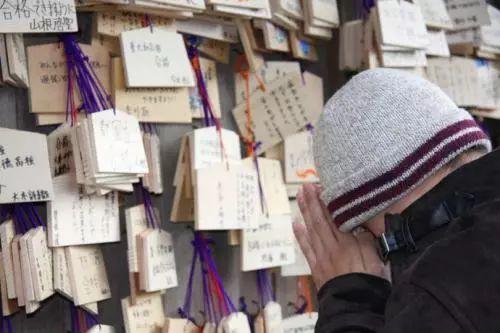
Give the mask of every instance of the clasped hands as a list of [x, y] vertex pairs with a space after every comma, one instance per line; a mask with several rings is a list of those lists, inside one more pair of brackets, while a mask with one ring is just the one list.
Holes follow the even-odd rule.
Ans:
[[320, 186], [312, 184], [305, 184], [297, 195], [297, 201], [305, 223], [294, 222], [293, 227], [295, 235], [312, 271], [312, 276], [318, 290], [329, 280], [338, 276], [351, 273], [364, 273], [386, 278], [388, 274], [386, 267], [379, 257], [373, 234], [367, 230], [351, 233], [341, 232], [332, 220], [328, 211], [320, 196], [321, 190]]

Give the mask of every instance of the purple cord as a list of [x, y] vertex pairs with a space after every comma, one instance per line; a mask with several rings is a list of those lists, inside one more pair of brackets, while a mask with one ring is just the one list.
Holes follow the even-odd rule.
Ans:
[[275, 301], [275, 296], [272, 289], [273, 289], [271, 284], [269, 280], [268, 274], [266, 270], [258, 270], [257, 273], [257, 283], [258, 291], [260, 298], [261, 302], [261, 306], [264, 307], [268, 302]]
[[148, 228], [150, 227], [154, 229], [155, 228], [160, 226], [155, 224], [155, 219], [154, 212], [151, 197], [149, 193], [144, 187], [141, 179], [140, 181], [136, 188], [137, 192], [136, 192], [139, 197], [140, 195], [139, 201], [143, 201], [142, 202], [144, 206], [147, 224]]
[[45, 221], [42, 220], [39, 214], [37, 209], [36, 208], [32, 203], [31, 205], [31, 209], [35, 216], [39, 224], [40, 225], [46, 227], [46, 225]]
[[[194, 71], [196, 76], [198, 88], [197, 90], [202, 103], [204, 114], [204, 118], [205, 126], [210, 126], [218, 124], [212, 109], [208, 93], [201, 69], [202, 68], [198, 68]], [[199, 58], [197, 46], [194, 43], [190, 42], [188, 44], [188, 54], [191, 61], [198, 61], [199, 64]]]
[[183, 307], [179, 309], [179, 314], [184, 317], [184, 318], [191, 319], [190, 314], [191, 308], [192, 292], [194, 276], [196, 268], [196, 263], [198, 256], [198, 249], [194, 246], [192, 260], [190, 270], [188, 284], [187, 288]]
[[23, 206], [21, 206], [23, 210], [25, 215], [28, 217], [30, 222], [33, 227], [34, 228], [35, 228], [39, 226], [38, 222], [35, 218], [28, 204], [20, 204]]
[[28, 227], [24, 218], [20, 213], [16, 207], [15, 205], [14, 207], [14, 220], [17, 221], [21, 230], [21, 234], [22, 232], [23, 234], [29, 230], [29, 227]]
[[211, 270], [219, 285], [222, 293], [224, 297], [226, 305], [230, 308], [231, 312], [237, 312], [237, 310], [229, 296], [226, 291], [223, 284], [222, 280], [219, 275], [214, 261], [212, 255], [211, 257], [211, 252], [207, 245], [206, 241], [203, 240], [200, 235], [200, 238], [202, 246], [202, 252], [204, 252], [205, 257], [210, 269]]
[[71, 321], [72, 331], [73, 333], [77, 333], [78, 331], [76, 324], [76, 322], [75, 315], [76, 317], [75, 311], [75, 307], [71, 304], [70, 308], [71, 314]]
[[[61, 40], [62, 40], [67, 61], [68, 76], [76, 79], [76, 81], [82, 101], [82, 105], [87, 113], [92, 113], [101, 111], [107, 109], [113, 109], [113, 105], [110, 96], [99, 79], [89, 60], [89, 57], [85, 55], [76, 41], [74, 35], [62, 35]], [[70, 92], [69, 81], [68, 78], [68, 96]], [[70, 107], [68, 101], [67, 109]]]

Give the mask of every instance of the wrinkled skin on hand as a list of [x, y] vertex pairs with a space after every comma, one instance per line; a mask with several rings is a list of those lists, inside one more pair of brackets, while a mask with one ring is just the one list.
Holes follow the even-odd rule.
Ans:
[[318, 185], [306, 184], [297, 195], [297, 201], [303, 217], [305, 224], [294, 223], [293, 228], [296, 237], [312, 271], [312, 276], [318, 290], [328, 281], [333, 278], [350, 273], [364, 273], [387, 278], [387, 269], [379, 256], [375, 243], [375, 239], [372, 233], [361, 228], [353, 233], [342, 233], [331, 219], [326, 207], [320, 197], [321, 189]]

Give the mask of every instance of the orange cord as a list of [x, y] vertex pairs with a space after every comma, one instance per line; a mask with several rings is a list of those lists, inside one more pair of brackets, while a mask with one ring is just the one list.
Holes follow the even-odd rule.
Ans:
[[[241, 76], [245, 81], [245, 93], [246, 107], [245, 111], [246, 117], [246, 125], [247, 136], [243, 140], [246, 146], [247, 152], [247, 156], [255, 156], [255, 140], [254, 142], [255, 136], [252, 127], [251, 107], [250, 102], [250, 72], [248, 68], [248, 63], [246, 57], [242, 54], [236, 59], [235, 69]], [[256, 74], [258, 73], [253, 73], [255, 77], [259, 84], [259, 88], [263, 91], [267, 90], [266, 89], [265, 85], [261, 78]]]
[[312, 301], [310, 288], [309, 277], [307, 276], [300, 276], [298, 279], [298, 290], [300, 295], [303, 296], [306, 302], [306, 310], [304, 310], [308, 313], [310, 313], [313, 311], [312, 306]]

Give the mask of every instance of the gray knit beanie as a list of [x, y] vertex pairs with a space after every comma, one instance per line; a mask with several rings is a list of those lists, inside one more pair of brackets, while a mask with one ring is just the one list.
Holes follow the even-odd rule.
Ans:
[[365, 71], [355, 76], [329, 100], [315, 129], [314, 144], [314, 157], [324, 191], [322, 196], [335, 222], [343, 232], [347, 232], [376, 215], [409, 192], [442, 167], [461, 153], [473, 147], [478, 147], [486, 152], [491, 151], [491, 143], [467, 111], [459, 108], [439, 87], [420, 77], [399, 70], [389, 69], [375, 69]]

